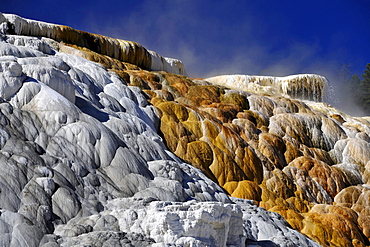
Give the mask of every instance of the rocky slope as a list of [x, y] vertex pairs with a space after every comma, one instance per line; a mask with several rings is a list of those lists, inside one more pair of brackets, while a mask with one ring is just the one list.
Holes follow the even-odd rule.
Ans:
[[[298, 100], [293, 97], [320, 101], [326, 80], [317, 75], [305, 75], [286, 78], [260, 78], [243, 76], [204, 79], [192, 79], [185, 76], [185, 69], [180, 61], [163, 57], [135, 43], [83, 32], [68, 27], [29, 20], [14, 15], [0, 14], [0, 171], [0, 246], [262, 246], [318, 246], [313, 240], [324, 246], [369, 246], [369, 195], [370, 124], [366, 118], [352, 118], [323, 103]], [[236, 88], [230, 81], [241, 81], [248, 86]], [[248, 87], [252, 78], [255, 85]]]

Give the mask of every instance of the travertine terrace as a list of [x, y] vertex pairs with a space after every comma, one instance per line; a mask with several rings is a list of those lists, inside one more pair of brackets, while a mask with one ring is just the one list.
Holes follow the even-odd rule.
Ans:
[[14, 15], [0, 14], [0, 246], [9, 246], [151, 246], [369, 246], [370, 230], [370, 176], [370, 123], [368, 118], [355, 118], [343, 113], [321, 101], [326, 79], [317, 75], [299, 75], [280, 78], [233, 75], [202, 79], [193, 79], [186, 76], [185, 67], [179, 60], [166, 58], [134, 42], [120, 40], [76, 30], [69, 27], [29, 20]]

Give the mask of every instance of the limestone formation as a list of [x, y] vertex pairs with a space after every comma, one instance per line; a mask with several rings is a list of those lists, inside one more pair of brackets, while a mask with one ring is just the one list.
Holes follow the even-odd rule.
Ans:
[[281, 78], [242, 76], [230, 76], [207, 79], [193, 79], [186, 77], [183, 65], [177, 60], [166, 59], [136, 43], [78, 31], [68, 27], [29, 20], [14, 15], [0, 14], [0, 246], [289, 246], [370, 246], [369, 182], [370, 178], [370, 118], [353, 118], [322, 102], [325, 78], [314, 75], [300, 75]]
[[[210, 83], [210, 79], [189, 81], [188, 79], [158, 71], [155, 83], [142, 71], [142, 88], [149, 88], [154, 91], [147, 91], [150, 101], [160, 112], [161, 119], [160, 128], [167, 145], [176, 155], [198, 167], [210, 178], [216, 181], [232, 196], [252, 200], [260, 206], [274, 212], [280, 213], [287, 220], [291, 226], [325, 246], [354, 246], [369, 245], [367, 222], [369, 215], [367, 210], [360, 210], [347, 216], [345, 220], [335, 210], [330, 212], [312, 210], [320, 205], [335, 206], [347, 194], [342, 194], [353, 186], [368, 183], [369, 151], [369, 122], [364, 118], [354, 118], [322, 103], [298, 100], [276, 95], [274, 90], [270, 96], [265, 91], [263, 97], [252, 90], [241, 91], [226, 88], [227, 84], [218, 87]], [[339, 229], [327, 229], [325, 225], [327, 220], [345, 222], [346, 226]], [[139, 75], [133, 71], [126, 71], [130, 76]], [[351, 210], [353, 204], [341, 204]], [[361, 189], [356, 195], [366, 194]], [[310, 89], [305, 94], [310, 94]]]
[[249, 91], [254, 93], [274, 95], [281, 94], [287, 97], [296, 98], [305, 100], [322, 101], [327, 81], [324, 77], [312, 74], [302, 74], [298, 75], [294, 75], [283, 77], [261, 76], [237, 75], [227, 75], [208, 78], [207, 81], [231, 88]]
[[[49, 38], [56, 41], [65, 43], [83, 48], [108, 57], [136, 65], [144, 69], [157, 70], [163, 70], [175, 73], [186, 74], [183, 64], [179, 60], [163, 57], [153, 51], [148, 50], [139, 44], [135, 42], [121, 40], [99, 35], [76, 30], [70, 27], [26, 19], [15, 15], [0, 13], [1, 33], [7, 34]], [[79, 53], [78, 49], [73, 52]]]

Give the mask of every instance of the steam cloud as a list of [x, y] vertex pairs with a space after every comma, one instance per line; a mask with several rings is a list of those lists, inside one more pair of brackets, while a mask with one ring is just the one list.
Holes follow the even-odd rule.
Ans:
[[[262, 1], [244, 2], [233, 0], [209, 1], [184, 0], [140, 1], [123, 1], [93, 2], [89, 5], [83, 4], [79, 5], [74, 1], [65, 1], [62, 6], [56, 3], [43, 4], [41, 0], [32, 1], [32, 6], [41, 6], [33, 11], [35, 16], [31, 16], [30, 7], [27, 3], [18, 4], [16, 0], [0, 2], [0, 11], [6, 12], [13, 8], [15, 13], [28, 18], [38, 19], [67, 25], [86, 31], [137, 42], [164, 56], [176, 58], [183, 61], [190, 77], [209, 77], [224, 74], [240, 74], [282, 76], [301, 73], [311, 73], [323, 75], [328, 79], [335, 92], [327, 101], [335, 106], [352, 113], [356, 106], [349, 102], [350, 96], [347, 87], [338, 75], [341, 64], [356, 63], [354, 73], [361, 74], [366, 62], [358, 66], [358, 61], [349, 60], [351, 51], [344, 45], [356, 41], [359, 47], [368, 47], [370, 40], [366, 24], [369, 19], [364, 2], [359, 3], [341, 2], [334, 6], [317, 1], [302, 3], [293, 3], [289, 1], [282, 1], [277, 5]], [[352, 10], [356, 12], [356, 18], [363, 18], [366, 35], [362, 35], [360, 39], [352, 39], [354, 33], [342, 33], [354, 29], [351, 25], [357, 20], [349, 15]], [[68, 12], [54, 11], [61, 8], [68, 9]], [[47, 17], [46, 13], [56, 13], [51, 17]], [[368, 54], [370, 50], [365, 50], [361, 53]], [[342, 97], [347, 100], [342, 104]]]
[[[224, 1], [206, 6], [198, 1], [161, 1], [160, 3], [147, 0], [140, 5], [137, 12], [119, 17], [119, 22], [123, 25], [110, 25], [103, 31], [108, 35], [115, 36], [119, 38], [137, 41], [149, 49], [156, 51], [165, 56], [178, 58], [184, 62], [190, 77], [200, 77], [204, 78], [224, 74], [238, 74], [284, 76], [292, 74], [311, 73], [323, 75], [328, 79], [333, 90], [325, 97], [326, 102], [355, 115], [363, 115], [353, 101], [347, 86], [338, 75], [341, 64], [345, 62], [343, 55], [335, 50], [331, 52], [326, 51], [321, 42], [309, 40], [290, 40], [294, 34], [283, 37], [284, 27], [274, 32], [260, 19], [264, 17], [254, 12], [253, 8], [245, 12], [239, 10], [237, 1]], [[98, 32], [102, 33], [102, 27], [98, 25], [94, 29]], [[345, 98], [345, 102], [339, 100]]]

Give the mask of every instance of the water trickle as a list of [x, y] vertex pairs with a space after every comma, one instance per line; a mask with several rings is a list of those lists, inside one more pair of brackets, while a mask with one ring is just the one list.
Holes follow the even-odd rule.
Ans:
[[338, 105], [339, 101], [339, 97], [336, 94], [335, 89], [331, 82], [328, 79], [328, 82], [325, 88], [324, 97], [323, 96], [323, 101], [333, 105]]

